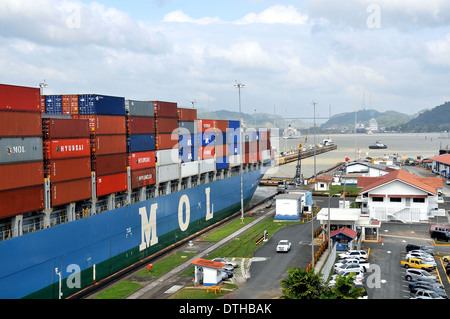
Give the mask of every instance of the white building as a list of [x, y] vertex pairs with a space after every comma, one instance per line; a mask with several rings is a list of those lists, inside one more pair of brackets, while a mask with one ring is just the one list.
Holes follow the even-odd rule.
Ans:
[[438, 194], [437, 190], [443, 188], [443, 183], [441, 177], [419, 177], [404, 170], [400, 169], [379, 177], [360, 177], [358, 180], [358, 187], [363, 187], [356, 201], [361, 202], [361, 210], [362, 214], [368, 215], [370, 219], [382, 221], [390, 221], [415, 222], [428, 221], [430, 217], [439, 216], [445, 216], [445, 209], [438, 209], [438, 204], [444, 202]]
[[449, 179], [450, 177], [450, 154], [444, 154], [437, 156], [429, 158], [432, 160], [432, 172], [440, 175], [445, 178]]

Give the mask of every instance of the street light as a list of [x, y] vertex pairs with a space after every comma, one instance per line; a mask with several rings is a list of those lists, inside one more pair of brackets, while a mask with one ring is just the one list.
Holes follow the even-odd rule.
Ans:
[[240, 158], [241, 156], [240, 165], [240, 178], [241, 198], [241, 221], [243, 224], [244, 218], [244, 210], [243, 189], [243, 139], [242, 134], [243, 128], [241, 108], [241, 88], [245, 88], [245, 84], [239, 83], [238, 83], [236, 79], [236, 84], [234, 85], [237, 89], [238, 87], [239, 97], [239, 106], [240, 126]]

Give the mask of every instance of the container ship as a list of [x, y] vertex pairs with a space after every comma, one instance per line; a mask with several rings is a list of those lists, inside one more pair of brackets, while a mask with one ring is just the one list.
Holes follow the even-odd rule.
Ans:
[[242, 193], [245, 205], [249, 202], [273, 157], [270, 141], [270, 131], [266, 129], [241, 130], [241, 123], [237, 121], [198, 119], [196, 109], [180, 108], [175, 102], [129, 100], [122, 97], [94, 94], [42, 95], [39, 88], [0, 84], [0, 257], [0, 299], [50, 299], [65, 298], [239, 211], [241, 207], [241, 176], [243, 181]]

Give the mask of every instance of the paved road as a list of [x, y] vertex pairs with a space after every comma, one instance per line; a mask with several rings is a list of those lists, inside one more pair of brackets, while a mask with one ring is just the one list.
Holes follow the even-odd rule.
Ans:
[[[271, 237], [264, 245], [257, 249], [254, 256], [261, 261], [253, 261], [250, 268], [250, 277], [244, 285], [233, 293], [233, 296], [239, 299], [265, 299], [278, 297], [283, 293], [279, 282], [288, 276], [287, 271], [291, 266], [306, 268], [311, 260], [312, 251], [311, 244], [311, 223], [305, 223], [286, 227], [280, 230]], [[286, 239], [292, 242], [292, 249], [287, 253], [277, 253], [276, 248], [277, 242], [282, 239]], [[319, 225], [315, 219], [314, 224], [314, 232]]]

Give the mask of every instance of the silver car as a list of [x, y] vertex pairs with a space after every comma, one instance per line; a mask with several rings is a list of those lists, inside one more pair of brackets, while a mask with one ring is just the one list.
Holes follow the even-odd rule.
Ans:
[[414, 292], [411, 292], [410, 295], [410, 299], [447, 299], [445, 298], [436, 292], [434, 291], [423, 289], [418, 289]]
[[435, 276], [430, 274], [428, 271], [421, 269], [408, 268], [405, 272], [405, 279], [408, 281], [420, 281], [437, 282], [438, 280], [439, 279]]

